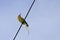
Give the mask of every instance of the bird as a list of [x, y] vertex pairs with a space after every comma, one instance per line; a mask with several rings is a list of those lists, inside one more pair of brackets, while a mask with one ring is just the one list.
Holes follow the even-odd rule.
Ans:
[[17, 18], [19, 22], [23, 24], [24, 26], [25, 24], [26, 31], [27, 29], [29, 33], [29, 26], [25, 19], [20, 15], [22, 14], [19, 14]]

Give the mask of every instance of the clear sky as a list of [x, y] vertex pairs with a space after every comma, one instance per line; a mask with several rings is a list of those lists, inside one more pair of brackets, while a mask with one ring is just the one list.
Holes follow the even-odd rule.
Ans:
[[[17, 40], [28, 40], [29, 37], [29, 40], [60, 40], [60, 0], [36, 0], [33, 6], [31, 11], [30, 12], [30, 13], [27, 18], [26, 20], [29, 25], [30, 30], [30, 34], [28, 37], [28, 34], [27, 29], [26, 31], [24, 24], [22, 27], [16, 39]], [[30, 6], [33, 1], [34, 0], [0, 0], [0, 40], [12, 40], [16, 33], [18, 29], [21, 24], [20, 22], [19, 24], [19, 20], [18, 22], [17, 17], [21, 12], [22, 17], [24, 18]]]

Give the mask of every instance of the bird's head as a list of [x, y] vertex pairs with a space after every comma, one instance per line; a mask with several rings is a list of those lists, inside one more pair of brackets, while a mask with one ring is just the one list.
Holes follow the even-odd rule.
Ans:
[[19, 15], [21, 18], [21, 13]]
[[18, 16], [18, 19], [22, 18], [21, 17], [21, 12]]
[[18, 16], [18, 18], [21, 17], [21, 12]]

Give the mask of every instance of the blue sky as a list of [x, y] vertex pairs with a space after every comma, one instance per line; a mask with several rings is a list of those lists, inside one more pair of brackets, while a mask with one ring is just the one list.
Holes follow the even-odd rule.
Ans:
[[[31, 12], [30, 10], [30, 14], [28, 16], [26, 20], [29, 25], [30, 30], [30, 34], [28, 37], [28, 33], [24, 26], [24, 24], [22, 27], [16, 39], [17, 40], [29, 40], [27, 39], [32, 40], [60, 40], [60, 0], [36, 0], [36, 1], [33, 6]], [[16, 33], [18, 29], [21, 24], [22, 23], [19, 23], [18, 19], [17, 21], [17, 17], [21, 12], [22, 17], [24, 18], [33, 0], [0, 0], [0, 40], [12, 40], [15, 35], [15, 33]]]

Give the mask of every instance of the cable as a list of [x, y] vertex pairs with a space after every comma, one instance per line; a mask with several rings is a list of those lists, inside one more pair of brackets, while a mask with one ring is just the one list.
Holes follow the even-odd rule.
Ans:
[[18, 33], [20, 30], [22, 26], [22, 24], [21, 24], [16, 34], [13, 39], [14, 40], [15, 40], [18, 34]]
[[[26, 19], [33, 5], [35, 1], [36, 0], [34, 0], [27, 13], [24, 19]], [[14, 37], [13, 40], [15, 40], [22, 26], [22, 24], [21, 24], [18, 30], [17, 31], [17, 32]], [[24, 21], [23, 20], [23, 22], [24, 22]]]
[[25, 20], [28, 15], [35, 1], [36, 0], [34, 0], [27, 13], [25, 17]]

